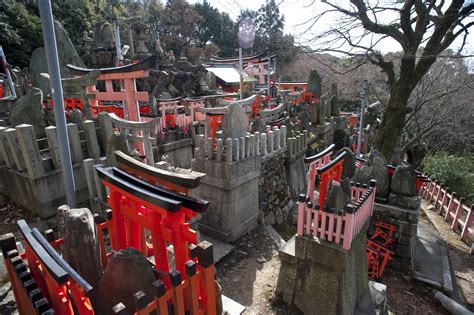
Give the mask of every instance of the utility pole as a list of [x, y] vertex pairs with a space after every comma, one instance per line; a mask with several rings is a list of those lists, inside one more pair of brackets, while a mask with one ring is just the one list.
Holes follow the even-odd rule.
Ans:
[[244, 99], [243, 98], [243, 60], [242, 51], [242, 47], [239, 47], [239, 68], [240, 86], [240, 100]]
[[54, 113], [56, 125], [59, 147], [59, 152], [61, 161], [61, 165], [68, 207], [76, 208], [76, 199], [74, 177], [71, 159], [70, 149], [66, 121], [63, 94], [56, 41], [50, 0], [40, 0], [38, 2], [42, 26], [46, 56], [54, 105]]
[[360, 157], [361, 150], [362, 136], [363, 124], [363, 120], [365, 108], [365, 100], [367, 96], [368, 90], [368, 82], [365, 78], [363, 81], [362, 87], [362, 91], [360, 92], [361, 100], [361, 109], [359, 123], [359, 128], [358, 139], [356, 157]]

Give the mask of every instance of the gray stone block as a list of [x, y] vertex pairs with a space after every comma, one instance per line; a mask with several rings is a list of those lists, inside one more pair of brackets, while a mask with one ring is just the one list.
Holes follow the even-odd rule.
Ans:
[[408, 196], [397, 195], [393, 193], [390, 193], [389, 198], [389, 203], [392, 205], [398, 206], [407, 209], [412, 209], [418, 211], [421, 205], [421, 198], [418, 196], [406, 197]]
[[282, 262], [276, 291], [276, 295], [282, 298], [287, 304], [294, 305], [305, 314], [314, 314], [315, 310], [321, 314], [351, 314], [362, 297], [367, 287], [367, 273], [365, 239], [365, 235], [368, 224], [359, 233], [353, 241], [350, 250], [346, 251], [342, 250], [340, 245], [335, 245], [328, 242], [310, 237], [294, 237], [282, 248], [279, 254]]

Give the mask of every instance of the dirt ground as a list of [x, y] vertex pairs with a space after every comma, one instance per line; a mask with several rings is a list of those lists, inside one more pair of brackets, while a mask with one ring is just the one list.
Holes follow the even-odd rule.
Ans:
[[[243, 237], [236, 242], [234, 251], [217, 264], [217, 272], [224, 294], [247, 307], [245, 314], [301, 314], [276, 300], [274, 295], [276, 287], [280, 265], [277, 247], [264, 228], [260, 225], [256, 230]], [[395, 270], [388, 268], [381, 282], [387, 285], [389, 310], [396, 314], [448, 314], [433, 297], [433, 292], [430, 287], [411, 279], [408, 273]]]

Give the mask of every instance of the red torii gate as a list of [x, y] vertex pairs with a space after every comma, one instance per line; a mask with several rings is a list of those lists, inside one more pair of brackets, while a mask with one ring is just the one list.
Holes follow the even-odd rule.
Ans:
[[[100, 74], [96, 81], [104, 81], [106, 91], [99, 91], [95, 85], [88, 86], [86, 89], [88, 94], [96, 95], [94, 98], [89, 99], [89, 106], [93, 109], [99, 106], [99, 101], [114, 102], [122, 103], [124, 110], [124, 118], [131, 121], [140, 121], [140, 114], [138, 102], [149, 102], [149, 93], [145, 91], [137, 91], [136, 83], [136, 79], [146, 78], [149, 74], [149, 69], [153, 68], [156, 60], [156, 56], [152, 56], [138, 63], [119, 67], [94, 69], [83, 68], [72, 65], [66, 65], [76, 76], [81, 76], [95, 70], [99, 70]], [[120, 91], [114, 91], [113, 85], [114, 81], [120, 82]]]

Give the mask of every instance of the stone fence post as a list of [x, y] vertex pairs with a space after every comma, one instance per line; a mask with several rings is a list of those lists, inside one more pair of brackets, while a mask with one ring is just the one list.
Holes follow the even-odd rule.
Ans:
[[236, 161], [240, 160], [239, 159], [240, 152], [239, 147], [239, 140], [238, 138], [234, 138], [233, 140], [233, 144], [235, 147], [235, 151], [234, 149], [235, 153], [234, 152], [235, 156], [233, 160]]
[[[24, 158], [22, 155], [22, 152], [20, 148], [17, 143], [18, 134], [15, 128], [8, 128], [5, 132], [8, 147], [10, 148], [10, 152], [12, 156], [14, 164], [15, 165], [17, 170], [21, 172], [25, 171], [26, 169]], [[35, 139], [36, 141], [36, 136]]]
[[286, 138], [287, 134], [287, 130], [285, 129], [287, 129], [285, 125], [283, 125], [280, 129], [281, 133], [282, 143], [282, 147], [284, 147], [288, 144], [286, 144], [287, 139]]
[[221, 139], [217, 139], [216, 154], [216, 160], [218, 161], [222, 161], [223, 147], [223, 140]]
[[207, 140], [206, 145], [206, 155], [209, 160], [212, 160], [213, 158], [213, 141], [211, 137], [210, 136]]
[[42, 158], [40, 154], [38, 145], [35, 134], [34, 128], [32, 125], [22, 124], [16, 127], [18, 142], [29, 176], [34, 179], [40, 177], [45, 174], [45, 170], [43, 166]]
[[85, 133], [86, 141], [87, 145], [87, 149], [89, 157], [95, 159], [93, 160], [98, 160], [100, 157], [100, 148], [98, 143], [97, 136], [95, 128], [95, 123], [91, 120], [87, 120], [83, 122], [82, 126]]
[[267, 132], [268, 140], [268, 148], [269, 154], [273, 153], [274, 149], [274, 134], [272, 130], [271, 130]]
[[79, 127], [75, 124], [69, 123], [67, 126], [68, 135], [71, 154], [72, 163], [74, 164], [78, 164], [82, 163], [83, 159], [82, 149], [81, 146], [78, 128]]
[[227, 163], [231, 163], [233, 159], [233, 154], [232, 147], [233, 145], [232, 140], [233, 139], [229, 138], [227, 139], [226, 140], [225, 149], [226, 157], [226, 161]]
[[263, 133], [261, 135], [261, 153], [262, 157], [265, 157], [267, 154], [267, 134]]
[[45, 129], [48, 145], [51, 155], [53, 165], [55, 169], [60, 169], [61, 167], [60, 161], [59, 146], [56, 128], [55, 126], [49, 126], [45, 128]]
[[0, 162], [3, 162], [9, 168], [11, 168], [12, 167], [11, 160], [10, 160], [7, 148], [5, 147], [5, 143], [6, 139], [5, 138], [6, 136], [5, 131], [8, 129], [5, 127], [0, 127]]
[[259, 132], [255, 132], [254, 134], [255, 138], [255, 155], [260, 155], [261, 152], [260, 147], [260, 143], [261, 137], [260, 139], [260, 134]]

